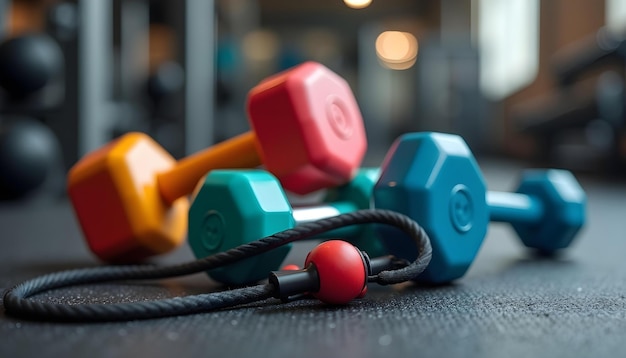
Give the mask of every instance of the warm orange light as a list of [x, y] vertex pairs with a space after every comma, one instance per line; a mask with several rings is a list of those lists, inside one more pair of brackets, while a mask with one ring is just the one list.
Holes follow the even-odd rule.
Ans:
[[367, 7], [371, 4], [372, 0], [344, 0], [344, 2], [348, 7], [356, 9], [361, 9]]
[[256, 30], [245, 35], [242, 41], [242, 50], [245, 56], [250, 60], [258, 62], [263, 62], [272, 60], [278, 56], [280, 45], [279, 37], [273, 32], [269, 30]]
[[7, 17], [7, 34], [11, 37], [17, 36], [26, 33], [43, 31], [44, 23], [45, 5], [43, 2], [17, 1], [8, 2], [8, 14], [0, 14], [2, 16]]
[[414, 35], [406, 32], [394, 31], [385, 31], [378, 36], [376, 40], [376, 52], [378, 57], [383, 65], [388, 68], [398, 70], [408, 69], [415, 64], [418, 51], [418, 42]]
[[174, 29], [169, 26], [160, 24], [151, 24], [149, 28], [148, 37], [148, 59], [150, 71], [155, 72], [156, 68], [165, 62], [170, 61], [174, 59], [177, 46]]

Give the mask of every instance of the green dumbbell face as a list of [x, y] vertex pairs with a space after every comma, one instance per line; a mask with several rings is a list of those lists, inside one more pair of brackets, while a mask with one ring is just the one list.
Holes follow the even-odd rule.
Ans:
[[529, 170], [524, 172], [520, 185], [516, 192], [538, 198], [544, 206], [544, 216], [540, 222], [534, 224], [518, 223], [512, 222], [513, 227], [524, 244], [528, 247], [535, 248], [541, 251], [549, 253], [569, 246], [584, 223], [586, 214], [586, 194], [571, 172], [560, 170]]
[[[389, 151], [381, 169], [381, 177], [374, 190], [375, 207], [398, 211], [417, 221], [429, 235], [433, 249], [433, 257], [429, 266], [417, 280], [434, 283], [448, 282], [460, 277], [466, 272], [474, 259], [485, 237], [489, 221], [489, 213], [485, 199], [486, 185], [478, 166], [464, 140], [460, 136], [436, 133], [413, 133], [404, 135], [397, 140]], [[381, 238], [392, 254], [413, 261], [417, 255], [415, 244], [397, 231], [381, 227]]]
[[[378, 180], [380, 171], [379, 168], [361, 168], [352, 181], [345, 185], [328, 190], [324, 200], [325, 203], [337, 203], [344, 202], [354, 204], [354, 207], [360, 209], [368, 209], [372, 207], [372, 196], [375, 184]], [[346, 239], [361, 250], [366, 251], [370, 257], [377, 257], [389, 254], [379, 237], [374, 224], [368, 224], [366, 225], [359, 225], [359, 230], [357, 234], [352, 234], [355, 228], [350, 228], [335, 230], [323, 236], [327, 237], [334, 237]], [[350, 231], [350, 235], [343, 234]]]
[[379, 168], [361, 168], [353, 180], [346, 184], [332, 189], [329, 189], [325, 197], [324, 202], [340, 202], [344, 201], [354, 203], [356, 207], [364, 209], [371, 207], [372, 197], [372, 192], [379, 177], [380, 172]]
[[[294, 226], [294, 222], [290, 205], [277, 179], [269, 173], [260, 170], [240, 171], [214, 170], [208, 174], [189, 211], [189, 243], [194, 254], [199, 258], [226, 251], [237, 246], [265, 237]], [[209, 271], [208, 275], [220, 282], [236, 285], [246, 284], [266, 278], [270, 271], [277, 270], [289, 251], [291, 245], [285, 245], [270, 251], [233, 264]]]

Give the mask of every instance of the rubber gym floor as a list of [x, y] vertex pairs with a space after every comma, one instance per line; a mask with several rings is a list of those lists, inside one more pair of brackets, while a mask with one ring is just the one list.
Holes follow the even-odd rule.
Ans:
[[[571, 248], [554, 258], [538, 257], [522, 247], [507, 224], [492, 224], [479, 254], [466, 276], [450, 285], [435, 287], [405, 284], [394, 287], [370, 287], [368, 296], [343, 307], [329, 307], [313, 300], [303, 300], [284, 304], [276, 299], [211, 313], [133, 322], [91, 324], [60, 324], [17, 320], [0, 313], [0, 356], [5, 357], [205, 357], [378, 357], [382, 356], [457, 357], [622, 357], [626, 348], [624, 337], [626, 325], [626, 181], [612, 180], [581, 174], [578, 178], [589, 196], [587, 224]], [[63, 199], [60, 203], [35, 205], [3, 204], [0, 209], [0, 292], [23, 280], [54, 271], [99, 265], [84, 243], [68, 202]], [[93, 285], [55, 291], [40, 298], [54, 302], [87, 303], [147, 300], [212, 291], [218, 288], [203, 274], [155, 283]], [[505, 161], [479, 161], [492, 190], [512, 190], [521, 165]], [[177, 263], [194, 258], [188, 247], [184, 247], [155, 261], [160, 264]], [[296, 243], [288, 258], [299, 264], [315, 243]]]

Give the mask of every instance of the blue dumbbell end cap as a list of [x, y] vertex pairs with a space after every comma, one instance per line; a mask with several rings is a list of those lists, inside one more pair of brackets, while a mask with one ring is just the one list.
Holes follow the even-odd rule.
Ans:
[[[472, 153], [463, 139], [456, 135], [426, 132], [405, 134], [396, 140], [383, 162], [380, 179], [375, 188], [374, 195], [376, 207], [400, 212], [417, 221], [429, 235], [433, 249], [433, 257], [429, 266], [416, 280], [425, 282], [442, 283], [452, 281], [463, 276], [473, 261], [485, 237], [489, 221], [489, 214], [485, 198], [486, 184]], [[417, 248], [414, 242], [397, 230], [380, 225], [380, 235], [391, 254], [413, 261], [417, 255]]]
[[534, 224], [512, 223], [513, 227], [524, 244], [528, 247], [537, 249], [545, 253], [551, 253], [570, 246], [576, 236], [585, 223], [586, 215], [586, 194], [572, 173], [568, 171], [555, 169], [545, 170], [525, 170], [520, 183], [517, 192], [538, 198], [544, 205], [544, 216], [541, 222]]

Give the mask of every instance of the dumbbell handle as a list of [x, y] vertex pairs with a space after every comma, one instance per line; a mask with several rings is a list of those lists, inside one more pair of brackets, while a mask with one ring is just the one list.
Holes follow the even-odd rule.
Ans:
[[177, 199], [181, 197], [192, 193], [199, 180], [208, 172], [214, 169], [225, 168], [253, 168], [261, 165], [261, 160], [257, 150], [256, 137], [255, 133], [250, 131], [212, 146], [208, 148], [182, 159], [171, 169], [158, 175], [158, 179], [159, 189], [163, 198], [166, 203], [171, 204]]
[[[326, 218], [356, 211], [360, 209], [355, 204], [350, 202], [343, 201], [322, 205], [309, 206], [294, 208], [293, 211], [293, 217], [297, 225], [298, 225]], [[315, 237], [318, 238], [349, 238], [358, 236], [362, 229], [361, 225], [353, 225], [330, 231]]]
[[[544, 213], [544, 206], [539, 200], [532, 196], [517, 193], [490, 191], [486, 195], [487, 203], [489, 207], [491, 220], [501, 222], [514, 222], [533, 223], [541, 220]], [[314, 221], [338, 215], [355, 211], [359, 209], [354, 203], [346, 202], [336, 202], [331, 204], [299, 207], [293, 209], [293, 215], [296, 225]], [[361, 228], [358, 226], [351, 226], [331, 231], [318, 238], [345, 238], [354, 237], [360, 233]]]
[[528, 195], [517, 193], [490, 191], [485, 195], [490, 212], [490, 217], [492, 221], [513, 223], [535, 223], [541, 221], [544, 216], [544, 212], [545, 208], [542, 202], [535, 197]]

